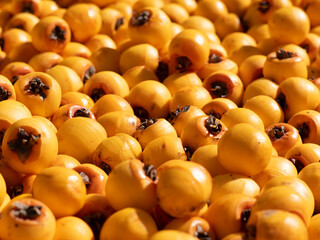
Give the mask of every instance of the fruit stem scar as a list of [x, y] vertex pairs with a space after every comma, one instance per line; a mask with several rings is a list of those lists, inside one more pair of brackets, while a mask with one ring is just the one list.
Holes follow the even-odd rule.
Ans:
[[27, 93], [35, 95], [39, 95], [40, 96], [43, 101], [46, 97], [45, 91], [51, 89], [48, 86], [43, 83], [41, 79], [37, 77], [33, 77], [31, 81], [26, 85], [24, 89]]
[[153, 119], [147, 119], [142, 122], [137, 128], [137, 130], [143, 130], [157, 122], [157, 119], [155, 118]]
[[14, 216], [19, 218], [33, 220], [40, 216], [41, 216], [41, 212], [42, 206], [29, 206], [25, 204], [18, 202], [15, 203], [16, 208], [13, 210]]
[[191, 105], [186, 105], [180, 108], [178, 107], [177, 106], [176, 110], [173, 111], [171, 110], [167, 118], [167, 122], [168, 120], [173, 126], [174, 122], [181, 113], [186, 112], [189, 110], [190, 106]]
[[222, 60], [221, 56], [214, 54], [212, 54], [209, 56], [208, 63], [218, 63], [222, 61]]
[[51, 33], [50, 32], [50, 36], [49, 36], [51, 40], [56, 40], [60, 42], [64, 42], [65, 40], [65, 30], [61, 29], [59, 26], [55, 26]]
[[184, 56], [180, 56], [179, 58], [178, 56], [176, 60], [177, 62], [176, 70], [179, 70], [180, 72], [187, 71], [187, 68], [192, 64], [188, 57]]
[[263, 13], [269, 12], [267, 11], [270, 9], [270, 5], [269, 1], [260, 1], [259, 4], [258, 10]]
[[279, 139], [283, 137], [286, 133], [286, 131], [284, 127], [285, 126], [279, 126], [281, 127], [275, 126], [275, 128], [274, 126], [268, 134], [269, 136], [270, 137], [274, 139]]
[[0, 101], [7, 100], [11, 95], [12, 97], [12, 93], [10, 92], [6, 89], [4, 89], [1, 85], [0, 87]]
[[214, 135], [216, 135], [220, 133], [222, 128], [222, 126], [219, 120], [212, 115], [209, 115], [207, 119], [205, 121], [205, 126], [210, 133]]
[[17, 154], [20, 160], [24, 163], [30, 154], [32, 148], [37, 142], [40, 138], [41, 134], [32, 135], [34, 134], [32, 133], [27, 133], [23, 128], [19, 127], [17, 135], [17, 138], [10, 141], [7, 144], [9, 148], [12, 152], [17, 152]]
[[206, 233], [200, 224], [197, 224], [195, 234], [194, 232], [194, 236], [198, 238], [198, 239], [205, 240], [211, 240], [211, 238], [208, 233], [207, 231]]
[[143, 167], [143, 169], [146, 175], [147, 176], [153, 181], [155, 181], [157, 178], [157, 171], [154, 167], [153, 165], [149, 165], [145, 164]]
[[227, 84], [225, 82], [219, 81], [215, 81], [211, 83], [211, 87], [210, 90], [211, 94], [217, 97], [227, 97], [228, 93], [228, 91]]
[[131, 22], [130, 20], [132, 26], [137, 26], [139, 27], [145, 25], [149, 20], [152, 14], [150, 11], [146, 10], [145, 11], [139, 12], [133, 16], [132, 15]]
[[90, 96], [94, 102], [98, 101], [101, 97], [105, 95], [107, 93], [101, 88], [97, 88], [93, 89], [91, 94]]
[[90, 117], [90, 110], [86, 108], [82, 107], [84, 108], [79, 109], [74, 113], [73, 117], [88, 117], [86, 118]]

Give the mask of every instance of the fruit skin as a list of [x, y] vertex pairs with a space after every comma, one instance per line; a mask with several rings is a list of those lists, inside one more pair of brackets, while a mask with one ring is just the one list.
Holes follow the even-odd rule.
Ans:
[[57, 218], [74, 215], [76, 213], [83, 207], [85, 200], [86, 192], [86, 188], [82, 178], [79, 173], [74, 170], [62, 167], [56, 166], [52, 166], [54, 167], [49, 167], [40, 172], [36, 177], [33, 184], [32, 191], [32, 196], [37, 199], [45, 203], [51, 210], [55, 216]]
[[151, 240], [161, 240], [165, 239], [180, 240], [197, 240], [198, 238], [188, 233], [182, 232], [182, 231], [166, 229], [167, 230], [161, 230], [157, 232], [148, 239]]
[[319, 228], [319, 224], [320, 214], [317, 214], [313, 215], [309, 224], [308, 229], [308, 234], [309, 240], [315, 240], [319, 239], [320, 235]]
[[165, 212], [174, 217], [179, 218], [197, 216], [208, 200], [210, 196], [212, 188], [212, 179], [208, 171], [204, 167], [197, 163], [193, 162], [178, 160], [171, 160], [161, 165], [157, 170], [158, 174], [158, 182], [156, 191], [159, 204]]
[[0, 205], [1, 207], [4, 202], [6, 197], [7, 191], [6, 183], [4, 178], [3, 177], [1, 173], [0, 174]]
[[[56, 222], [55, 217], [50, 208], [42, 202], [38, 200], [34, 199], [30, 197], [12, 200], [11, 200], [7, 205], [1, 212], [0, 224], [0, 235], [1, 239], [6, 240], [19, 240], [24, 239], [29, 240], [42, 239], [53, 240], [54, 232], [55, 234]], [[40, 207], [40, 215], [33, 219], [25, 219], [16, 215], [17, 207], [20, 207], [20, 205]]]
[[218, 142], [218, 159], [221, 165], [227, 170], [233, 173], [244, 174], [242, 175], [251, 176], [256, 174], [263, 170], [268, 164], [271, 158], [272, 154], [272, 144], [268, 136], [264, 131], [258, 130], [254, 127], [246, 123], [239, 123], [230, 128], [220, 139]]

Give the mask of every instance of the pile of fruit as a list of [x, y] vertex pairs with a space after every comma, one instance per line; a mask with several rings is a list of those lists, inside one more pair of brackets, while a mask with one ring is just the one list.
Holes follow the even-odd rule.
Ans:
[[1, 0], [0, 8], [0, 240], [239, 240], [320, 240], [320, 88], [320, 0], [58, 0]]

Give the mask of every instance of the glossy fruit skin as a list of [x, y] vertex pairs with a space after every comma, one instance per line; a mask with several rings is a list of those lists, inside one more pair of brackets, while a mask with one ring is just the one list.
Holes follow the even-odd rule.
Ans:
[[56, 220], [56, 229], [55, 234], [53, 240], [63, 240], [61, 239], [69, 240], [73, 239], [84, 240], [94, 240], [94, 236], [92, 231], [88, 225], [87, 223], [86, 223], [81, 219], [77, 217], [73, 216], [66, 216], [68, 217], [63, 217]]
[[1, 92], [2, 98], [1, 96], [0, 101], [7, 100], [16, 100], [16, 95], [15, 90], [13, 86], [13, 85], [9, 79], [4, 76], [1, 75], [0, 78], [0, 82]]
[[[135, 159], [124, 161], [115, 166], [112, 171], [109, 175], [107, 183], [105, 189], [108, 200], [113, 208], [117, 211], [129, 207], [133, 207], [142, 209], [146, 211], [150, 210], [157, 204], [156, 193], [156, 182], [151, 177], [146, 174], [145, 169], [146, 165], [139, 160]], [[129, 191], [128, 186], [131, 186]]]
[[65, 21], [69, 24], [72, 34], [74, 41], [81, 42], [85, 42], [100, 31], [102, 23], [102, 19], [100, 13], [100, 9], [96, 5], [88, 3], [77, 3], [67, 8], [67, 10], [63, 17]]
[[158, 81], [159, 80], [155, 73], [150, 67], [144, 66], [136, 66], [129, 69], [122, 74], [122, 77], [125, 79], [128, 84], [130, 89], [140, 82], [146, 80], [154, 80]]
[[72, 41], [70, 42], [69, 42], [61, 53], [62, 57], [74, 56], [78, 56], [86, 58], [88, 58], [90, 57], [92, 53], [89, 48], [87, 48], [84, 44], [77, 42]]
[[206, 17], [212, 21], [213, 22], [220, 16], [222, 16], [228, 13], [228, 10], [224, 2], [219, 0], [215, 0], [213, 1], [209, 0], [206, 0], [198, 2], [197, 7], [194, 13], [198, 15]]
[[[31, 32], [32, 42], [33, 45], [38, 51], [43, 52], [50, 51], [54, 52], [61, 53], [70, 41], [71, 39], [71, 31], [69, 26], [67, 22], [61, 18], [54, 16], [49, 16], [41, 19], [34, 27]], [[62, 41], [56, 32], [59, 29], [63, 34]]]
[[236, 50], [242, 47], [243, 46], [253, 46], [253, 47], [257, 46], [255, 39], [248, 34], [247, 33], [239, 32], [235, 32], [228, 34], [222, 41], [221, 43], [223, 47], [224, 47], [228, 54], [229, 55], [235, 50]]
[[[51, 161], [53, 161], [57, 155], [58, 152], [57, 139], [55, 132], [43, 121], [37, 118], [33, 117], [28, 117], [19, 120], [13, 123], [7, 130], [3, 139], [2, 146], [2, 152], [4, 159], [9, 165], [10, 167], [19, 172], [23, 173], [36, 174], [38, 173], [50, 165]], [[15, 150], [10, 148], [10, 142], [13, 140], [17, 140], [17, 135], [20, 128], [29, 134], [40, 137], [36, 140], [37, 144], [30, 147], [30, 154], [24, 152], [20, 153]]]
[[[140, 9], [135, 13], [133, 15], [130, 19], [128, 25], [128, 30], [130, 38], [135, 42], [142, 43], [148, 43], [159, 49], [163, 48], [166, 43], [171, 39], [171, 22], [169, 16], [165, 12], [158, 8], [152, 7], [147, 7]], [[140, 17], [146, 14], [148, 14], [147, 20], [141, 24], [139, 21], [139, 15]]]
[[271, 38], [281, 43], [289, 43], [300, 44], [304, 39], [309, 31], [310, 27], [310, 22], [308, 17], [306, 13], [301, 9], [297, 7], [292, 6], [290, 7], [280, 8], [273, 13], [270, 17], [268, 21], [268, 25]]
[[318, 214], [314, 214], [316, 215], [313, 215], [309, 224], [308, 229], [308, 234], [309, 240], [314, 240], [318, 239], [320, 235], [319, 228], [319, 217], [320, 215]]
[[183, 23], [187, 18], [188, 20], [189, 15], [188, 11], [182, 6], [176, 3], [169, 3], [171, 2], [164, 4], [162, 8], [161, 9], [167, 14], [173, 24], [174, 23], [180, 24]]
[[254, 55], [247, 58], [240, 64], [239, 69], [239, 75], [243, 83], [244, 87], [247, 87], [250, 83], [259, 78], [262, 77], [262, 73], [265, 62], [267, 58], [263, 55]]
[[63, 59], [59, 54], [51, 51], [49, 52], [41, 52], [32, 56], [28, 62], [29, 65], [37, 72], [42, 72], [46, 73], [49, 70], [54, 66], [60, 63]]
[[197, 216], [202, 207], [205, 205], [210, 195], [212, 187], [211, 176], [207, 170], [198, 163], [179, 160], [171, 160], [161, 165], [157, 170], [158, 174], [157, 197], [159, 200], [159, 204], [163, 210], [172, 216], [179, 218], [186, 217]]
[[133, 240], [145, 240], [150, 238], [153, 234], [157, 232], [157, 228], [155, 223], [150, 214], [145, 211], [138, 208], [126, 208], [121, 210], [120, 210], [115, 213], [108, 218], [103, 225], [101, 230], [100, 237], [101, 240], [114, 239], [124, 240], [129, 238]]
[[[64, 122], [59, 129], [57, 133], [58, 142], [59, 148], [59, 154], [64, 154], [69, 155], [77, 159], [81, 163], [86, 163], [91, 162], [91, 155], [98, 146], [107, 136], [106, 132], [102, 126], [99, 123], [92, 119], [83, 117], [78, 117], [74, 118], [71, 118]], [[87, 128], [83, 128], [84, 125]]]
[[[286, 211], [278, 210], [263, 210], [258, 212], [257, 212], [250, 217], [246, 227], [246, 235], [250, 238], [254, 236], [258, 240], [268, 239], [271, 240], [284, 240], [288, 239], [289, 234], [291, 240], [308, 240], [308, 235], [307, 228], [304, 222], [299, 217], [292, 213]], [[253, 234], [254, 231], [258, 234]]]
[[88, 40], [85, 44], [90, 50], [92, 53], [101, 48], [104, 47], [115, 49], [116, 49], [116, 45], [113, 39], [107, 35], [105, 34], [96, 34]]
[[67, 104], [77, 104], [86, 107], [87, 109], [91, 109], [93, 107], [94, 103], [94, 102], [90, 97], [83, 93], [74, 91], [69, 91], [63, 94], [62, 93], [61, 102], [61, 106]]
[[215, 98], [202, 107], [202, 110], [208, 115], [212, 115], [219, 119], [229, 110], [233, 108], [237, 108], [238, 107], [232, 100], [225, 98]]
[[[8, 203], [1, 213], [2, 213], [0, 229], [1, 229], [0, 234], [1, 239], [7, 240], [30, 239], [41, 239], [45, 238], [49, 240], [52, 240], [54, 235], [56, 224], [55, 217], [50, 209], [42, 202], [37, 200], [30, 197], [25, 198], [13, 200]], [[25, 219], [16, 215], [17, 208], [20, 204], [28, 206], [40, 207], [40, 214], [34, 219]]]
[[58, 154], [55, 160], [52, 161], [51, 166], [60, 166], [71, 169], [75, 167], [80, 165], [81, 163], [76, 159], [68, 155], [62, 154]]
[[45, 203], [52, 211], [56, 218], [73, 215], [81, 209], [85, 202], [86, 190], [85, 184], [80, 174], [74, 170], [62, 167], [54, 166], [45, 169], [40, 172], [36, 177], [33, 184], [32, 191], [32, 196], [37, 199]]
[[246, 210], [250, 210], [256, 201], [256, 198], [247, 196], [242, 194], [234, 193], [230, 193], [220, 198], [210, 205], [204, 216], [204, 217], [209, 223], [213, 229], [219, 239], [221, 239], [229, 234], [239, 232], [244, 229], [244, 224], [242, 219], [242, 212]]
[[28, 64], [24, 62], [12, 62], [7, 64], [6, 64], [4, 68], [1, 71], [1, 75], [5, 76], [6, 77], [10, 80], [13, 85], [21, 75], [24, 75], [31, 72], [34, 72], [34, 69]]
[[15, 28], [18, 26], [23, 30], [29, 33], [31, 33], [31, 31], [35, 25], [39, 22], [39, 18], [37, 17], [33, 14], [26, 12], [20, 12], [22, 13], [18, 13], [13, 16], [12, 17], [6, 24], [6, 29]]
[[107, 8], [102, 8], [100, 14], [102, 19], [102, 23], [101, 28], [99, 32], [99, 34], [104, 34], [112, 38], [116, 35], [117, 30], [124, 24], [124, 17], [122, 13], [114, 8], [106, 7]]
[[3, 204], [6, 197], [7, 191], [6, 183], [4, 178], [3, 177], [1, 173], [0, 174], [0, 206], [2, 206], [2, 204]]
[[[210, 50], [209, 42], [205, 36], [200, 31], [192, 29], [185, 29], [175, 36], [171, 41], [169, 47], [169, 68], [170, 72], [179, 71], [195, 71], [199, 69], [205, 65], [209, 56]], [[189, 65], [185, 66], [180, 66], [178, 60], [182, 57], [186, 57], [190, 63]]]
[[[21, 102], [27, 106], [33, 115], [39, 115], [45, 117], [50, 117], [58, 108], [60, 104], [61, 94], [61, 88], [58, 82], [48, 74], [41, 72], [32, 72], [25, 75], [19, 78], [19, 79], [14, 85], [17, 97], [17, 100]], [[25, 90], [28, 85], [29, 87], [33, 80], [37, 80], [39, 79], [47, 88], [42, 91], [44, 95], [41, 95], [38, 93], [33, 94], [32, 92], [28, 93], [32, 90]]]
[[271, 158], [272, 154], [272, 144], [269, 138], [265, 132], [258, 130], [254, 127], [246, 123], [241, 123], [235, 125], [228, 130], [220, 139], [218, 143], [218, 159], [220, 163], [225, 169], [230, 171], [230, 172], [242, 174], [248, 176], [254, 175], [258, 173], [264, 169], [268, 164]]

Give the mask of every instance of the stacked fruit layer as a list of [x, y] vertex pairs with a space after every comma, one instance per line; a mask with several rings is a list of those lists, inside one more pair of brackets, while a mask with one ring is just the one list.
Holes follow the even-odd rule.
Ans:
[[0, 8], [0, 240], [184, 240], [201, 239], [224, 240], [320, 240], [320, 234], [320, 60], [320, 0], [61, 0], [1, 0]]

